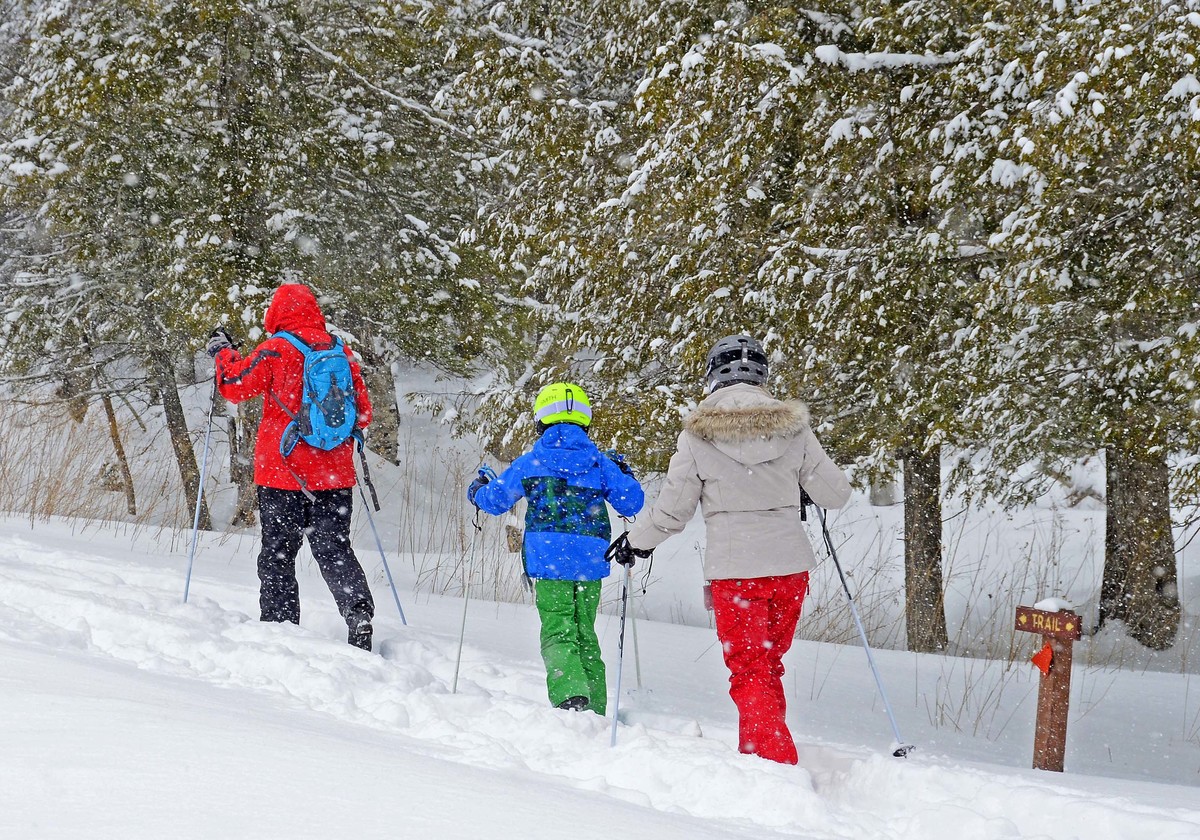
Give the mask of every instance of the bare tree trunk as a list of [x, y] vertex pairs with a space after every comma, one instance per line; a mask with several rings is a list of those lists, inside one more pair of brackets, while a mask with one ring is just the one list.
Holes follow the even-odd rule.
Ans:
[[1126, 611], [1125, 586], [1129, 536], [1126, 522], [1114, 512], [1128, 509], [1122, 475], [1122, 459], [1114, 446], [1106, 449], [1106, 509], [1104, 566], [1098, 608], [1098, 629], [1111, 619], [1124, 621]]
[[136, 516], [137, 510], [134, 485], [128, 459], [122, 443], [118, 422], [110, 395], [102, 384], [102, 365], [97, 361], [86, 331], [82, 331], [81, 337], [83, 345], [93, 363], [92, 380], [101, 396], [101, 400], [108, 422], [109, 432], [121, 475], [128, 513]]
[[103, 393], [101, 398], [108, 422], [110, 438], [113, 446], [121, 474], [127, 506], [127, 510], [130, 515], [137, 515], [137, 509], [133, 481], [126, 453], [123, 447], [117, 419], [111, 398], [107, 393]]
[[395, 394], [395, 380], [389, 364], [369, 347], [369, 342], [364, 342], [364, 346], [354, 348], [363, 358], [363, 375], [372, 403], [372, 421], [367, 442], [370, 450], [393, 464], [399, 464], [398, 451], [398, 439], [400, 416]]
[[174, 371], [169, 357], [164, 353], [157, 353], [152, 360], [158, 387], [160, 391], [169, 434], [182, 481], [187, 503], [185, 509], [192, 510], [198, 496], [200, 500], [199, 528], [211, 531], [212, 526], [207, 503], [200, 491], [200, 475], [177, 388]]
[[917, 652], [935, 652], [948, 648], [948, 635], [945, 615], [941, 557], [940, 448], [927, 452], [908, 451], [903, 457], [904, 479], [904, 506], [907, 649]]
[[230, 464], [230, 476], [237, 488], [237, 503], [231, 524], [238, 526], [254, 526], [256, 522], [257, 493], [254, 478], [254, 452], [261, 415], [262, 403], [258, 400], [242, 402], [238, 407], [237, 417], [229, 418]]
[[1104, 575], [1101, 586], [1099, 617], [1101, 627], [1107, 619], [1123, 619], [1132, 638], [1149, 648], [1159, 650], [1170, 647], [1176, 639], [1180, 616], [1177, 583], [1177, 570], [1171, 526], [1168, 467], [1161, 434], [1145, 434], [1132, 428], [1129, 439], [1138, 443], [1136, 450], [1114, 445], [1106, 451], [1106, 484], [1108, 493], [1106, 522]]

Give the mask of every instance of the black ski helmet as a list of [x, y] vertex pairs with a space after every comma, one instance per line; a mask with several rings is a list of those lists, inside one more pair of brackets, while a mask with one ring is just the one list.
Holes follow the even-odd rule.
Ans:
[[742, 383], [754, 385], [762, 385], [766, 383], [768, 374], [768, 360], [761, 344], [755, 339], [746, 335], [731, 335], [723, 338], [714, 344], [707, 357], [705, 377], [709, 393], [727, 385]]

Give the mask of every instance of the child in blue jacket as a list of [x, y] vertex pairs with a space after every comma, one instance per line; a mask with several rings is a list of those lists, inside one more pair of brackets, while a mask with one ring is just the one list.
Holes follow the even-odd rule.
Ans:
[[624, 461], [611, 459], [598, 449], [586, 432], [592, 418], [590, 402], [582, 388], [571, 383], [555, 383], [542, 388], [535, 401], [535, 417], [542, 435], [532, 448], [494, 480], [482, 474], [467, 489], [468, 500], [488, 514], [499, 515], [509, 511], [521, 497], [527, 498], [523, 554], [526, 573], [534, 582], [535, 601], [541, 621], [541, 651], [546, 668], [549, 699], [558, 708], [605, 713], [607, 704], [605, 669], [595, 628], [602, 579], [610, 574], [610, 566], [604, 557], [611, 535], [606, 502], [621, 516], [634, 516], [644, 505], [644, 491]]

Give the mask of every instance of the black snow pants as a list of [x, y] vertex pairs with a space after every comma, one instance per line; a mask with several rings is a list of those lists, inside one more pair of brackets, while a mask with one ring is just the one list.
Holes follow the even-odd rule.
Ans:
[[303, 538], [307, 537], [310, 550], [335, 600], [340, 613], [351, 629], [371, 620], [374, 613], [374, 603], [365, 574], [352, 549], [350, 538], [350, 527], [353, 497], [351, 488], [315, 491], [311, 502], [302, 492], [258, 486], [258, 494], [261, 522], [262, 548], [258, 558], [261, 621], [300, 623], [300, 607], [295, 562]]

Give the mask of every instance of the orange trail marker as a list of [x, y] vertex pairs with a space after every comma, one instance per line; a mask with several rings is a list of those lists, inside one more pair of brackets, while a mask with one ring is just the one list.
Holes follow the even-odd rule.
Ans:
[[1041, 671], [1043, 675], [1048, 675], [1053, 659], [1053, 648], [1048, 641], [1041, 650], [1031, 658], [1031, 662]]

